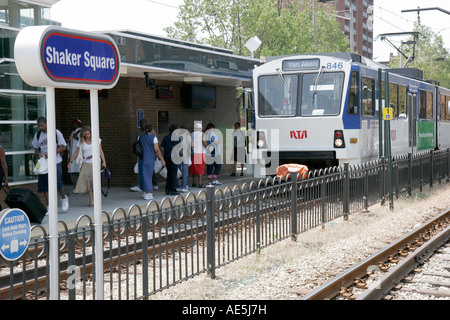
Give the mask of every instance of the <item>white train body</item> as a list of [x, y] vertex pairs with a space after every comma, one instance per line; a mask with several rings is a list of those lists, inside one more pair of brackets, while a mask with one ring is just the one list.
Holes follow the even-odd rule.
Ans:
[[[384, 147], [384, 123], [380, 131], [380, 113], [385, 104], [385, 71], [389, 71], [389, 106], [393, 108], [393, 116], [390, 122], [391, 144], [391, 155], [422, 152], [450, 147], [450, 90], [401, 74], [402, 70], [387, 68], [358, 55], [346, 53], [334, 54], [300, 55], [280, 58], [266, 63], [253, 70], [253, 93], [254, 111], [253, 128], [256, 133], [252, 161], [259, 166], [254, 175], [273, 174], [274, 166], [284, 163], [295, 163], [306, 164], [312, 168], [339, 165], [344, 163], [355, 164], [379, 158], [380, 136]], [[383, 95], [381, 108], [378, 107], [379, 75], [380, 68], [383, 82], [382, 87]], [[270, 166], [263, 160], [268, 158], [275, 160]]]

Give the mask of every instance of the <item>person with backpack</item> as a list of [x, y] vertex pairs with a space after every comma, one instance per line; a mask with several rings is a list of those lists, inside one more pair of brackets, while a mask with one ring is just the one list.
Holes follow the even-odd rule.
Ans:
[[[62, 133], [56, 128], [56, 146], [57, 182], [57, 190], [61, 197], [61, 208], [63, 212], [67, 212], [69, 208], [69, 200], [64, 190], [62, 166], [61, 167], [62, 158], [61, 153], [66, 150], [67, 144]], [[48, 158], [47, 131], [47, 119], [44, 117], [38, 117], [37, 123], [39, 130], [35, 135], [32, 142], [36, 154], [40, 157]], [[44, 206], [48, 208], [48, 174], [40, 174], [38, 177], [38, 193], [43, 194], [45, 201]]]
[[165, 162], [161, 152], [158, 145], [158, 140], [156, 136], [152, 133], [153, 129], [151, 124], [146, 124], [143, 128], [143, 133], [139, 137], [139, 142], [142, 147], [142, 157], [139, 157], [138, 166], [139, 175], [140, 179], [140, 188], [143, 192], [143, 198], [146, 200], [152, 200], [154, 187], [153, 182], [154, 171], [155, 161], [156, 157], [161, 160], [162, 166], [165, 167]]
[[[70, 160], [74, 154], [78, 146], [80, 139], [80, 135], [82, 128], [82, 124], [81, 120], [75, 118], [72, 122], [71, 134], [70, 135], [67, 148], [68, 152], [68, 158], [70, 162]], [[70, 175], [72, 183], [74, 188], [76, 187], [77, 182], [80, 172], [81, 166], [75, 163], [74, 162], [68, 171]]]

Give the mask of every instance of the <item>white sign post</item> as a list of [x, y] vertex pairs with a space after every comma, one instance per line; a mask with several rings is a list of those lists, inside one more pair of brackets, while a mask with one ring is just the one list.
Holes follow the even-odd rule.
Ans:
[[[98, 90], [113, 88], [118, 81], [120, 72], [120, 59], [117, 47], [111, 37], [103, 34], [85, 32], [54, 26], [33, 26], [23, 28], [17, 36], [14, 49], [15, 61], [18, 72], [24, 81], [31, 86], [46, 87], [48, 151], [49, 173], [49, 220], [50, 258], [50, 299], [55, 300], [59, 299], [58, 233], [57, 226], [58, 222], [57, 201], [56, 147], [55, 94], [55, 88], [62, 88], [90, 90], [91, 100], [91, 115], [92, 141], [99, 141]], [[103, 300], [103, 235], [100, 166], [100, 148], [98, 143], [92, 143], [93, 157], [93, 169], [95, 251], [96, 299]]]

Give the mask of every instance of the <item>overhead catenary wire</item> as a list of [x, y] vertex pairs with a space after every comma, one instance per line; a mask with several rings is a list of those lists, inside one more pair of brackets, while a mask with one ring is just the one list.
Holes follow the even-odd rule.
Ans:
[[165, 3], [152, 0], [146, 0], [146, 1], [160, 5], [172, 8], [178, 9], [178, 10], [180, 9], [179, 6], [176, 6]]

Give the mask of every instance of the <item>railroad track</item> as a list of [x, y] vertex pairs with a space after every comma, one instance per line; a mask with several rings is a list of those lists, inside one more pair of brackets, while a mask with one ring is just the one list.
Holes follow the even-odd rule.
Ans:
[[[174, 217], [173, 225], [180, 223], [187, 223], [187, 219], [192, 219], [198, 222], [191, 222], [191, 228], [188, 229], [168, 230], [172, 228], [170, 227], [164, 231], [165, 222], [154, 229], [162, 228], [163, 233], [155, 231], [155, 238], [148, 239], [146, 244], [142, 242], [141, 229], [129, 228], [129, 230], [136, 229], [128, 232], [128, 237], [136, 239], [130, 239], [127, 256], [122, 252], [126, 249], [122, 247], [111, 247], [105, 248], [104, 254], [104, 268], [105, 272], [111, 272], [115, 266], [120, 265], [128, 261], [138, 260], [142, 259], [144, 249], [149, 257], [156, 255], [160, 252], [171, 254], [174, 248], [183, 247], [188, 247], [191, 241], [203, 241], [204, 239], [206, 226], [202, 212], [188, 217], [179, 219]], [[40, 291], [42, 296], [48, 285], [47, 280], [47, 264], [43, 264], [34, 268], [29, 268], [24, 272], [17, 273], [0, 276], [0, 300], [15, 299], [28, 299], [29, 293], [25, 295], [24, 290], [34, 292], [32, 299], [35, 293]], [[216, 236], [219, 231], [220, 224], [223, 232], [234, 227], [243, 219], [250, 223], [254, 223], [256, 218], [252, 216], [252, 211], [246, 211], [240, 216], [223, 214], [215, 220], [215, 224]], [[93, 255], [90, 249], [85, 255], [78, 255], [72, 263], [80, 267], [82, 274], [91, 274], [93, 271]], [[59, 262], [60, 276], [60, 281], [65, 281], [68, 277], [67, 268], [70, 263], [66, 258], [62, 258]], [[274, 210], [273, 212], [269, 209], [275, 206], [272, 204], [266, 204], [264, 208], [261, 218], [269, 218], [274, 215], [280, 214], [284, 210]], [[39, 260], [44, 260], [47, 258], [44, 252], [43, 244], [37, 248], [30, 249], [29, 256], [32, 257], [39, 255]], [[93, 237], [89, 234], [82, 237], [90, 238], [84, 244], [87, 248], [91, 248]], [[65, 249], [60, 251], [60, 255], [67, 253], [68, 244], [64, 244]], [[125, 231], [119, 233], [119, 238], [123, 238]], [[232, 207], [222, 208], [218, 209], [228, 210], [232, 210]], [[171, 220], [167, 224], [172, 225]], [[157, 245], [151, 245], [154, 241]], [[122, 224], [118, 220], [117, 224]], [[4, 264], [0, 266], [6, 268]]]
[[[450, 297], [450, 291], [436, 289], [440, 286], [450, 288], [450, 248], [448, 243], [450, 236], [450, 208], [373, 255], [348, 269], [304, 296], [300, 300], [373, 300], [402, 298], [405, 292], [430, 295], [437, 297]], [[436, 271], [429, 271], [428, 265], [436, 265], [436, 258], [442, 266]], [[433, 288], [431, 289], [419, 289], [417, 283], [422, 288]], [[415, 284], [417, 288], [412, 288], [411, 284]]]

